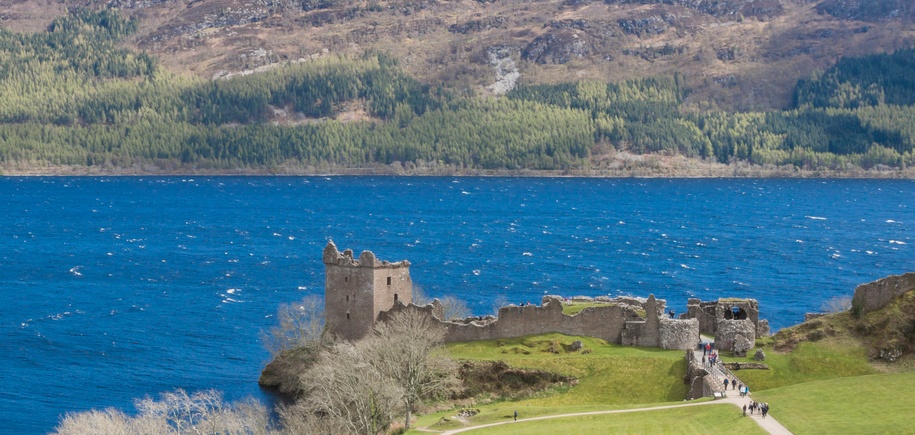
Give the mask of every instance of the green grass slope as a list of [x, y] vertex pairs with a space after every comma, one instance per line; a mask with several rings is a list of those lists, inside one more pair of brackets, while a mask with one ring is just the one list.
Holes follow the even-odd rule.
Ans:
[[912, 425], [915, 406], [915, 372], [849, 377], [799, 384], [753, 394], [755, 400], [770, 403], [771, 411], [780, 422], [796, 434], [855, 433], [887, 434], [898, 433], [912, 433], [915, 429]]
[[[817, 342], [802, 342], [791, 352], [778, 352], [766, 347], [767, 357], [764, 363], [769, 366], [770, 370], [739, 370], [734, 373], [754, 391], [759, 391], [816, 381], [847, 377], [875, 374], [879, 372], [868, 362], [865, 349], [859, 345], [854, 340], [834, 338]], [[725, 361], [755, 362], [752, 357], [738, 358], [725, 356]], [[771, 343], [771, 340], [761, 341], [759, 343]]]
[[[580, 380], [578, 385], [563, 393], [524, 400], [522, 404], [533, 406], [571, 406], [601, 404], [618, 405], [680, 401], [685, 395], [687, 387], [682, 381], [686, 366], [683, 352], [648, 348], [629, 347], [611, 344], [599, 339], [584, 337], [572, 337], [559, 334], [548, 334], [537, 336], [500, 340], [449, 344], [448, 349], [454, 358], [477, 360], [502, 360], [514, 367], [544, 370], [574, 377]], [[588, 353], [565, 351], [574, 340], [581, 340]], [[556, 354], [550, 351], [551, 347], [560, 351]]]

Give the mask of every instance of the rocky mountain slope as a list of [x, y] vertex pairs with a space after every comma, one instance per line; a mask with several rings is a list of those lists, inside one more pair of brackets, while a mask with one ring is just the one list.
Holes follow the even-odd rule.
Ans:
[[614, 81], [678, 71], [684, 74], [691, 92], [685, 106], [698, 110], [718, 108], [752, 110], [788, 107], [796, 80], [835, 63], [841, 57], [886, 52], [915, 46], [915, 8], [909, 0], [456, 0], [109, 0], [105, 2], [66, 0], [55, 2], [27, 0], [0, 0], [0, 24], [14, 31], [35, 31], [45, 28], [52, 18], [76, 7], [116, 8], [140, 20], [140, 31], [126, 43], [156, 55], [162, 65], [174, 71], [209, 77], [235, 74], [276, 63], [332, 54], [355, 53], [374, 50], [393, 54], [410, 74], [429, 83], [444, 83], [457, 91], [476, 94], [503, 93], [519, 82], [553, 83], [590, 79]]

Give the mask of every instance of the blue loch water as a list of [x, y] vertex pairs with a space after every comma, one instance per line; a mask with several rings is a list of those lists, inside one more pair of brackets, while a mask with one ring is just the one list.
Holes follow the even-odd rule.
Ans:
[[538, 302], [542, 295], [656, 295], [677, 311], [684, 310], [687, 298], [749, 297], [759, 300], [762, 315], [776, 329], [802, 321], [804, 312], [816, 311], [831, 297], [851, 294], [857, 284], [915, 269], [915, 182], [864, 180], [736, 180], [329, 177], [141, 177], [133, 178], [0, 178], [0, 433], [25, 434], [50, 432], [63, 412], [112, 407], [132, 412], [132, 399], [180, 388], [192, 391], [213, 388], [223, 391], [229, 401], [252, 395], [268, 400], [255, 383], [268, 358], [258, 334], [273, 325], [277, 305], [323, 292], [322, 248], [332, 238], [340, 249], [373, 250], [382, 260], [410, 260], [413, 279], [431, 298], [454, 294], [466, 300], [475, 314], [491, 313], [494, 301]]

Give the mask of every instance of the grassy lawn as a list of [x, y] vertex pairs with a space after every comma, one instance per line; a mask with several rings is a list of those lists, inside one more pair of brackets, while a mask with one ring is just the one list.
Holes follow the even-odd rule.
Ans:
[[915, 429], [912, 425], [915, 400], [915, 372], [848, 377], [783, 387], [753, 394], [755, 400], [770, 403], [770, 410], [779, 421], [795, 434], [846, 433], [912, 433]]
[[[764, 347], [766, 354], [765, 364], [769, 364], [770, 370], [742, 370], [734, 373], [749, 386], [754, 392], [808, 382], [852, 376], [868, 375], [878, 373], [868, 361], [864, 349], [857, 345], [842, 339], [826, 339], [821, 341], [800, 343], [792, 353], [778, 353], [768, 347]], [[735, 358], [724, 355], [725, 361], [755, 362], [750, 351], [747, 358]], [[758, 343], [765, 344], [763, 339]]]
[[513, 423], [466, 432], [470, 434], [591, 434], [616, 433], [689, 434], [702, 434], [714, 432], [729, 432], [734, 431], [741, 434], [766, 434], [752, 419], [743, 417], [741, 411], [729, 404], [717, 404], [713, 405], [617, 414], [591, 415]]
[[[683, 351], [673, 351], [654, 348], [640, 348], [609, 344], [603, 340], [586, 337], [573, 337], [560, 334], [548, 334], [511, 339], [448, 344], [447, 349], [453, 358], [469, 360], [503, 360], [513, 367], [543, 370], [573, 376], [580, 380], [577, 386], [562, 386], [535, 396], [517, 400], [506, 400], [474, 406], [482, 412], [468, 420], [473, 425], [502, 421], [516, 410], [528, 417], [600, 410], [632, 408], [666, 402], [682, 402], [688, 388], [682, 381], [686, 365]], [[465, 426], [457, 421], [439, 422], [444, 416], [447, 420], [455, 411], [445, 411], [420, 417], [416, 426], [439, 430]], [[574, 340], [581, 340], [588, 353], [566, 350]], [[550, 348], [561, 349], [558, 353], [549, 352]]]

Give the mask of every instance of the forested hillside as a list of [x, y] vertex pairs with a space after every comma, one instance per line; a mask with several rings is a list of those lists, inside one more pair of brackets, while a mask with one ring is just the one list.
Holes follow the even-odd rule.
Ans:
[[475, 170], [542, 170], [578, 172], [617, 169], [600, 157], [620, 152], [684, 157], [732, 164], [743, 162], [766, 168], [853, 171], [864, 169], [904, 169], [915, 163], [915, 111], [913, 107], [913, 50], [846, 60], [799, 83], [792, 110], [759, 112], [699, 111], [684, 104], [691, 91], [683, 75], [675, 74], [610, 83], [586, 80], [573, 83], [519, 85], [503, 96], [480, 96], [440, 84], [432, 85], [413, 78], [387, 53], [367, 51], [357, 56], [326, 56], [286, 63], [260, 73], [210, 80], [168, 72], [148, 53], [121, 48], [118, 42], [137, 30], [139, 22], [109, 10], [94, 12], [80, 10], [55, 20], [46, 31], [28, 34], [0, 30], [0, 166], [7, 172], [56, 172], [55, 168], [74, 167], [96, 173], [227, 172], [262, 173], [276, 172], [315, 173], [366, 168], [392, 173], [413, 173], [416, 168], [433, 166], [442, 172], [459, 173]]

